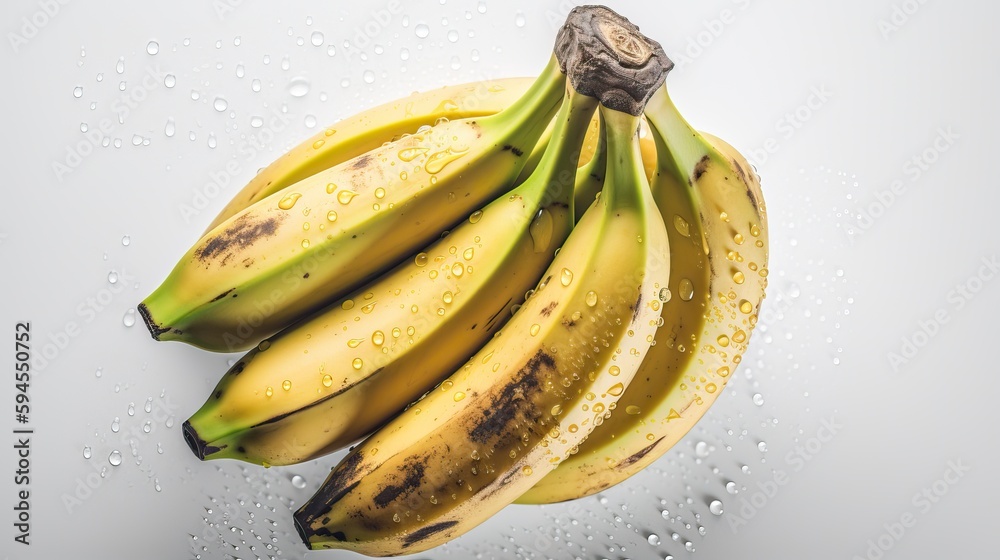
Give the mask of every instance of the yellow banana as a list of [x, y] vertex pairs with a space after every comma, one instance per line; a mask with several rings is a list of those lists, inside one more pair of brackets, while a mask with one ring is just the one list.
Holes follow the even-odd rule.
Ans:
[[[419, 254], [315, 316], [267, 340], [232, 366], [207, 402], [184, 425], [185, 439], [200, 458], [234, 458], [265, 465], [286, 465], [307, 461], [345, 446], [380, 426], [458, 367], [498, 331], [530, 288], [534, 287], [575, 224], [571, 208], [580, 143], [598, 103], [594, 98], [579, 97], [574, 103], [564, 102], [550, 143], [536, 172], [510, 194], [505, 194]], [[579, 181], [594, 182], [594, 178], [581, 172]]]
[[208, 233], [183, 257], [165, 281], [138, 308], [154, 339], [183, 341], [213, 351], [233, 351], [246, 349], [401, 261], [487, 201], [510, 189], [525, 163], [525, 150], [532, 148], [559, 106], [566, 80], [554, 55], [546, 69], [523, 97], [507, 109], [491, 117], [452, 120], [374, 150], [319, 173], [251, 205]]
[[657, 141], [659, 169], [653, 183], [654, 196], [668, 226], [671, 266], [670, 297], [663, 310], [665, 325], [658, 330], [655, 342], [634, 381], [628, 386], [613, 417], [594, 432], [580, 450], [519, 499], [519, 503], [552, 503], [591, 495], [620, 482], [646, 467], [684, 437], [722, 392], [745, 353], [767, 283], [768, 248], [766, 212], [758, 178], [746, 160], [729, 145], [711, 136], [699, 133], [682, 118], [662, 87], [651, 99], [645, 111]]
[[563, 31], [572, 42], [561, 44], [573, 90], [600, 98], [607, 138], [607, 175], [603, 192], [575, 228], [536, 288], [508, 324], [458, 371], [353, 450], [332, 472], [319, 491], [294, 514], [297, 530], [310, 549], [341, 548], [368, 555], [384, 556], [425, 551], [471, 529], [516, 499], [569, 456], [609, 416], [652, 343], [669, 274], [668, 238], [644, 174], [638, 135], [642, 108], [671, 65], [659, 46], [641, 36], [636, 27], [605, 7], [585, 7], [573, 9]]
[[608, 174], [604, 194], [583, 217], [551, 265], [539, 287], [501, 331], [461, 369], [393, 421], [363, 442], [333, 471], [318, 493], [295, 514], [297, 528], [312, 549], [341, 548], [376, 556], [421, 552], [462, 534], [502, 509], [568, 456], [606, 418], [634, 374], [653, 337], [659, 315], [658, 292], [666, 286], [667, 237], [643, 175], [637, 137], [639, 118], [620, 113], [606, 116], [609, 138]]
[[256, 202], [308, 177], [374, 149], [405, 134], [415, 133], [420, 127], [434, 125], [442, 119], [459, 119], [490, 116], [503, 110], [515, 102], [526, 92], [534, 80], [530, 78], [509, 78], [449, 86], [426, 92], [421, 92], [366, 110], [330, 126], [287, 152], [256, 175], [227, 205], [211, 223], [206, 233]]

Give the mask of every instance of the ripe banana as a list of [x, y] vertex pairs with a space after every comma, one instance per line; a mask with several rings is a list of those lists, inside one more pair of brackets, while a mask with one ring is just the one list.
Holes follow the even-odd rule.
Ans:
[[183, 425], [186, 440], [200, 459], [233, 458], [264, 465], [286, 465], [306, 461], [344, 447], [381, 425], [460, 366], [500, 328], [530, 288], [534, 287], [575, 224], [571, 206], [575, 182], [597, 182], [589, 174], [576, 172], [580, 144], [598, 104], [594, 98], [567, 94], [548, 147], [536, 172], [511, 193], [503, 195], [416, 256], [317, 315], [266, 340], [231, 367], [207, 402]]
[[671, 265], [670, 300], [664, 304], [663, 319], [667, 322], [656, 333], [656, 343], [623, 395], [615, 415], [592, 434], [579, 451], [519, 499], [519, 503], [552, 503], [590, 495], [616, 484], [645, 468], [685, 436], [721, 393], [745, 353], [767, 283], [767, 229], [766, 212], [758, 178], [746, 160], [729, 145], [707, 134], [700, 134], [683, 119], [662, 87], [651, 99], [645, 114], [653, 127], [660, 167], [653, 182], [654, 196], [668, 226]]
[[658, 293], [667, 286], [667, 233], [656, 211], [642, 170], [638, 144], [638, 118], [623, 113], [611, 114], [604, 108], [610, 142], [605, 192], [580, 221], [544, 276], [544, 280], [506, 326], [460, 370], [386, 426], [364, 441], [333, 471], [318, 493], [295, 514], [297, 527], [311, 549], [341, 548], [376, 556], [421, 552], [463, 533], [509, 504], [570, 454], [607, 417], [634, 374], [653, 337], [659, 316]]
[[432, 91], [415, 93], [407, 97], [369, 109], [332, 125], [290, 150], [257, 174], [227, 205], [211, 223], [206, 233], [256, 202], [308, 177], [374, 149], [405, 134], [413, 133], [423, 126], [432, 126], [444, 118], [449, 120], [490, 116], [507, 108], [525, 93], [534, 80], [530, 78], [509, 78], [444, 87]]
[[448, 121], [364, 154], [311, 177], [250, 206], [208, 233], [184, 256], [164, 282], [138, 308], [154, 339], [183, 341], [213, 351], [244, 350], [404, 259], [487, 201], [510, 189], [525, 163], [525, 150], [532, 148], [558, 108], [566, 80], [554, 55], [544, 72], [521, 99], [507, 109], [491, 117]]
[[661, 307], [658, 297], [669, 277], [668, 242], [665, 227], [655, 207], [643, 169], [638, 136], [642, 108], [671, 65], [659, 45], [645, 39], [634, 26], [604, 7], [574, 8], [563, 30], [572, 50], [556, 50], [566, 56], [567, 73], [575, 91], [599, 98], [607, 137], [607, 174], [603, 193], [577, 225], [536, 288], [506, 326], [456, 373], [358, 446], [333, 471], [318, 492], [294, 514], [297, 530], [310, 548], [340, 548], [378, 556], [421, 552], [467, 531], [512, 502], [571, 454], [610, 414], [652, 343]]

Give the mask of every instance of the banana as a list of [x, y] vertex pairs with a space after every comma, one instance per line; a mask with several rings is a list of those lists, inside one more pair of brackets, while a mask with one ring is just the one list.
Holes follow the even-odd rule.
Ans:
[[426, 92], [421, 92], [369, 109], [330, 126], [287, 152], [257, 174], [227, 205], [209, 225], [207, 233], [254, 203], [308, 177], [374, 149], [405, 134], [413, 133], [421, 127], [434, 125], [442, 119], [450, 120], [490, 116], [507, 108], [525, 93], [533, 82], [532, 78], [509, 78], [449, 86]]
[[510, 189], [525, 163], [525, 150], [532, 148], [559, 106], [566, 79], [554, 55], [546, 69], [523, 97], [507, 109], [491, 117], [448, 121], [364, 154], [318, 174], [254, 203], [207, 234], [185, 254], [165, 281], [138, 308], [154, 339], [183, 341], [208, 350], [225, 351], [245, 350], [401, 261], [487, 201]]
[[729, 145], [712, 136], [697, 132], [682, 118], [663, 87], [651, 99], [645, 113], [653, 128], [659, 157], [658, 172], [653, 184], [654, 196], [668, 226], [671, 265], [670, 298], [663, 306], [665, 325], [658, 330], [655, 345], [621, 399], [615, 415], [596, 430], [578, 452], [520, 498], [518, 503], [551, 503], [587, 496], [619, 483], [648, 466], [686, 435], [722, 392], [745, 353], [767, 285], [768, 242], [766, 212], [758, 178], [746, 160]]
[[[627, 82], [637, 90], [645, 86], [647, 94], [632, 93], [633, 101], [602, 93], [609, 87], [567, 64], [575, 90], [600, 97], [608, 141], [607, 172], [603, 193], [574, 229], [535, 290], [506, 326], [456, 373], [354, 449], [332, 472], [319, 491], [294, 514], [297, 530], [311, 549], [340, 548], [377, 556], [419, 552], [438, 545], [474, 527], [510, 503], [564, 460], [611, 412], [651, 344], [659, 318], [659, 294], [668, 281], [668, 239], [643, 171], [638, 136], [642, 106], [665, 74], [662, 49], [636, 41], [636, 31], [611, 18], [609, 9], [589, 7], [574, 9], [569, 18], [592, 15], [588, 27], [615, 46], [628, 46], [619, 79], [610, 81], [618, 87]], [[588, 51], [577, 58], [609, 64]], [[641, 72], [642, 64], [658, 66], [659, 72]], [[613, 103], [630, 113], [608, 108]]]
[[184, 424], [185, 438], [199, 459], [233, 458], [264, 465], [285, 465], [303, 462], [344, 447], [381, 425], [457, 368], [499, 329], [530, 288], [534, 287], [575, 224], [571, 208], [575, 182], [596, 182], [590, 174], [576, 172], [580, 144], [597, 106], [597, 99], [567, 93], [551, 139], [537, 171], [520, 186], [495, 201], [416, 256], [317, 315], [265, 341], [232, 366], [203, 407]]

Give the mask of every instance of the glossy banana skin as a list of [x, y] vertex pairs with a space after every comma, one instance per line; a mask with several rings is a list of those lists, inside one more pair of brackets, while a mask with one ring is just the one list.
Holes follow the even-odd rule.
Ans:
[[572, 453], [593, 429], [605, 421], [649, 348], [659, 317], [659, 294], [669, 278], [667, 236], [648, 189], [639, 153], [638, 118], [619, 113], [611, 116], [601, 109], [618, 139], [609, 141], [608, 172], [604, 194], [582, 218], [531, 296], [498, 335], [441, 385], [355, 448], [331, 474], [318, 493], [294, 515], [300, 533], [312, 548], [342, 548], [377, 556], [419, 552], [438, 545], [476, 526], [528, 489]]
[[416, 256], [309, 319], [273, 336], [233, 365], [199, 411], [184, 424], [185, 437], [199, 459], [233, 458], [264, 465], [287, 465], [303, 462], [344, 447], [386, 422], [457, 368], [500, 329], [529, 289], [534, 287], [573, 227], [572, 198], [579, 183], [595, 181], [588, 171], [576, 171], [579, 144], [597, 101], [564, 107], [556, 119], [568, 121], [562, 137], [552, 139], [540, 167], [522, 185], [491, 203]]
[[425, 92], [421, 92], [369, 109], [331, 125], [287, 152], [258, 173], [241, 191], [234, 196], [207, 228], [206, 233], [253, 204], [297, 182], [379, 147], [386, 142], [394, 141], [405, 134], [412, 134], [422, 127], [434, 125], [444, 119], [451, 120], [489, 116], [500, 112], [518, 100], [532, 84], [534, 78], [507, 78], [445, 87]]
[[663, 88], [651, 100], [645, 112], [655, 131], [659, 168], [653, 182], [654, 197], [669, 231], [671, 268], [670, 297], [663, 307], [663, 325], [657, 331], [655, 344], [632, 383], [627, 387], [614, 416], [595, 431], [576, 454], [518, 499], [518, 503], [552, 503], [588, 496], [621, 482], [649, 465], [684, 437], [720, 395], [745, 354], [767, 284], [768, 243], [766, 210], [757, 176], [747, 161], [726, 142], [694, 130], [680, 116]]
[[375, 277], [432, 241], [443, 231], [511, 187], [523, 167], [526, 146], [533, 146], [557, 108], [565, 86], [565, 79], [554, 60], [527, 94], [507, 110], [487, 118], [449, 121], [347, 161], [256, 202], [207, 234], [183, 257], [162, 285], [138, 307], [154, 339], [183, 341], [213, 351], [242, 351]]

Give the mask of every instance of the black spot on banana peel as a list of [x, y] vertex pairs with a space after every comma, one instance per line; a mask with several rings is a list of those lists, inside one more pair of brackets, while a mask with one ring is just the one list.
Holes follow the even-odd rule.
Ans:
[[704, 174], [707, 170], [711, 162], [711, 158], [706, 154], [698, 163], [693, 171], [691, 183], [698, 181]]
[[419, 488], [424, 479], [424, 474], [427, 467], [427, 456], [412, 459], [399, 468], [399, 472], [403, 477], [399, 484], [389, 484], [382, 488], [373, 498], [373, 502], [378, 508], [382, 509], [388, 506], [398, 499], [405, 496], [412, 491]]
[[603, 6], [583, 6], [572, 9], [556, 41], [555, 52], [562, 69], [577, 92], [599, 99], [605, 107], [637, 116], [641, 114], [649, 98], [663, 83], [667, 74], [674, 66], [659, 43], [641, 34], [638, 27], [617, 13]]
[[429, 525], [411, 533], [404, 538], [403, 548], [407, 548], [433, 535], [450, 528], [459, 523], [455, 520], [451, 520]]
[[653, 450], [658, 444], [662, 442], [665, 436], [658, 439], [648, 446], [640, 450], [619, 463], [614, 467], [617, 469], [623, 469], [639, 461]]
[[338, 501], [359, 484], [360, 480], [358, 476], [361, 470], [363, 457], [360, 451], [353, 451], [334, 469], [315, 495], [308, 501], [294, 515], [296, 525], [304, 542], [309, 542], [308, 535], [330, 535], [329, 530], [322, 526], [315, 530], [311, 527], [329, 512], [330, 506]]
[[252, 221], [250, 214], [244, 214], [237, 218], [223, 232], [213, 236], [196, 250], [194, 255], [199, 261], [209, 267], [214, 261], [223, 266], [237, 253], [251, 246], [258, 240], [275, 235], [280, 222], [285, 219], [285, 214], [275, 215], [259, 221]]
[[489, 406], [484, 407], [481, 416], [470, 431], [469, 436], [473, 442], [483, 445], [493, 442], [493, 448], [506, 447], [516, 435], [509, 427], [513, 422], [524, 420], [521, 424], [527, 426], [536, 426], [541, 414], [534, 405], [534, 397], [546, 386], [540, 378], [544, 371], [555, 373], [556, 363], [551, 355], [543, 351], [539, 350], [519, 371], [512, 379], [493, 399]]

